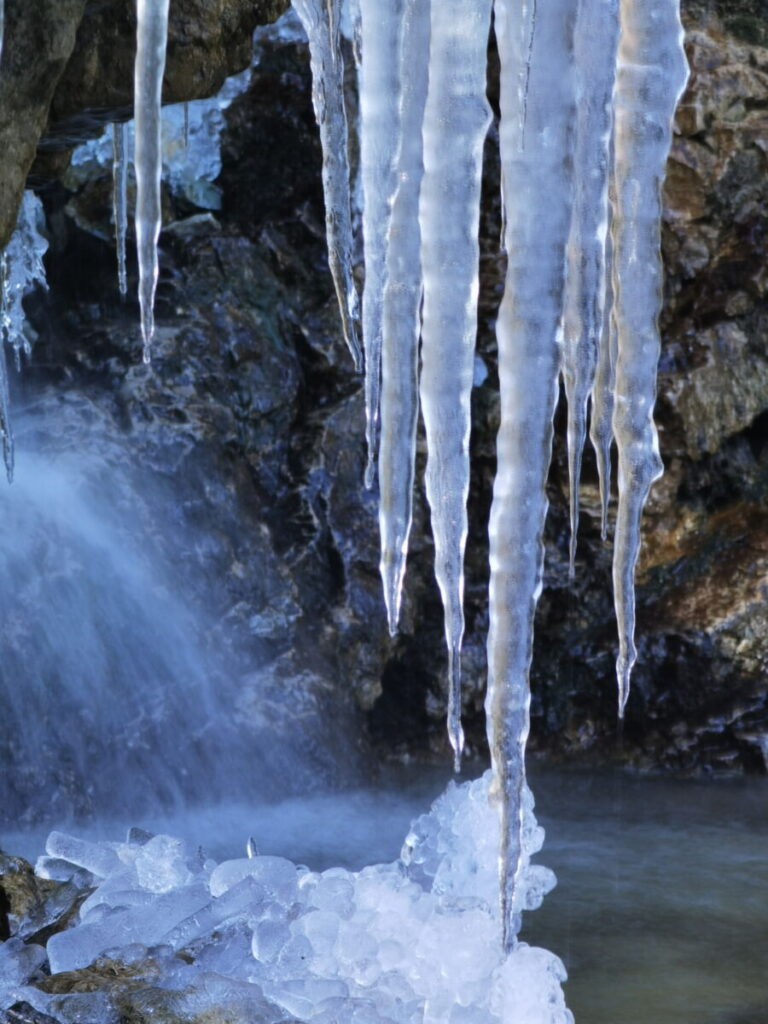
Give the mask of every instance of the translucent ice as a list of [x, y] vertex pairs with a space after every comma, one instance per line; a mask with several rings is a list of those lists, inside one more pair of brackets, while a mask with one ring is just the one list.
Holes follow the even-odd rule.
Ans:
[[149, 362], [154, 328], [154, 302], [158, 276], [158, 261], [157, 244], [162, 223], [161, 194], [162, 156], [161, 123], [162, 84], [165, 65], [168, 29], [169, 0], [137, 0], [137, 42], [134, 83], [135, 109], [136, 236], [139, 267], [139, 293], [144, 362]]
[[381, 557], [380, 564], [390, 634], [397, 630], [411, 523], [418, 406], [418, 346], [421, 323], [422, 279], [418, 211], [423, 168], [422, 126], [427, 93], [430, 22], [430, 4], [419, 0], [405, 0], [399, 45], [401, 93], [400, 102], [401, 122], [397, 156], [397, 185], [391, 213], [382, 316], [382, 361], [379, 468]]
[[[560, 358], [558, 331], [562, 304], [565, 251], [570, 223], [572, 131], [575, 109], [572, 30], [576, 2], [539, 5], [532, 42], [527, 9], [511, 0], [497, 0], [495, 25], [501, 64], [501, 110], [500, 143], [506, 207], [507, 276], [497, 324], [501, 411], [501, 422], [497, 438], [497, 467], [490, 521], [490, 615], [486, 716], [496, 792], [501, 818], [501, 899], [505, 949], [514, 946], [523, 848], [525, 770], [524, 755], [529, 726], [529, 672], [532, 653], [534, 612], [542, 584], [543, 556], [542, 538], [547, 508], [545, 487], [550, 460]], [[520, 73], [528, 61], [530, 69], [526, 92]]]
[[125, 124], [112, 124], [113, 161], [113, 216], [118, 266], [118, 277], [120, 295], [127, 295], [126, 246], [127, 222], [127, 129]]
[[[163, 987], [196, 994], [188, 1006], [204, 1004], [211, 971], [217, 974], [215, 989], [223, 1006], [230, 985], [238, 999], [265, 999], [288, 1019], [336, 1024], [440, 1024], [444, 1022], [510, 1024], [512, 1007], [538, 1009], [552, 1003], [552, 1018], [531, 1015], [530, 1020], [566, 1024], [561, 992], [562, 964], [549, 954], [519, 945], [508, 960], [501, 949], [496, 869], [500, 819], [489, 801], [490, 774], [463, 786], [451, 785], [430, 811], [414, 822], [399, 861], [353, 872], [338, 868], [315, 874], [280, 857], [258, 856], [212, 864], [198, 857], [184, 857], [182, 843], [163, 835], [141, 843], [99, 843], [75, 850], [75, 841], [56, 837], [50, 844], [103, 869], [112, 864], [67, 930], [50, 938], [47, 947], [52, 971], [75, 970], [103, 955], [130, 963], [150, 959], [159, 966]], [[522, 857], [515, 915], [536, 904], [555, 882], [551, 872], [529, 861], [542, 844], [543, 832], [536, 824], [530, 791], [523, 789]]]
[[424, 168], [419, 213], [424, 291], [422, 331], [422, 366], [420, 394], [428, 447], [426, 486], [435, 545], [435, 567], [444, 609], [449, 665], [448, 733], [457, 766], [464, 746], [461, 722], [460, 655], [464, 629], [463, 600], [464, 579], [463, 564], [467, 532], [466, 502], [469, 488], [470, 399], [473, 380], [479, 282], [479, 251], [478, 234], [483, 145], [490, 122], [490, 110], [485, 92], [488, 35], [492, 8], [489, 0], [442, 0], [432, 4], [428, 91], [424, 119]]
[[362, 355], [357, 335], [358, 299], [352, 271], [352, 253], [353, 245], [350, 202], [350, 179], [347, 123], [343, 91], [344, 66], [340, 43], [341, 0], [294, 0], [293, 6], [301, 21], [308, 37], [313, 80], [312, 91], [314, 108], [319, 127], [323, 152], [323, 181], [326, 209], [326, 226], [330, 267], [340, 309], [344, 337], [358, 370], [362, 367]]
[[684, 50], [678, 0], [622, 0], [615, 106], [615, 175], [616, 203], [613, 227], [614, 305], [617, 333], [613, 428], [619, 454], [619, 498], [614, 549], [613, 584], [620, 643], [617, 664], [619, 716], [623, 716], [636, 654], [634, 642], [635, 607], [634, 576], [640, 545], [640, 517], [651, 486], [662, 470], [653, 410], [660, 344], [658, 320], [662, 299], [662, 269], [660, 247], [661, 188], [671, 141], [673, 112], [686, 84], [688, 68]]

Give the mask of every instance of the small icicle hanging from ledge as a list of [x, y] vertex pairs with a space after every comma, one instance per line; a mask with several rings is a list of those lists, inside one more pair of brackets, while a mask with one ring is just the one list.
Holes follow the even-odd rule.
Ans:
[[127, 222], [127, 125], [114, 123], [112, 127], [113, 159], [113, 218], [118, 268], [118, 283], [121, 296], [125, 296], [127, 291], [126, 248]]
[[163, 76], [165, 67], [168, 31], [169, 0], [137, 0], [137, 41], [134, 84], [136, 204], [135, 222], [139, 275], [139, 294], [144, 362], [150, 362], [154, 328], [154, 305], [158, 276], [158, 256], [157, 247], [162, 221], [161, 196], [162, 161], [161, 109]]
[[320, 132], [323, 155], [322, 173], [326, 210], [326, 227], [330, 268], [340, 309], [344, 337], [357, 370], [362, 369], [362, 353], [358, 336], [359, 302], [352, 269], [353, 239], [351, 221], [347, 118], [344, 103], [344, 64], [341, 46], [340, 27], [342, 8], [342, 0], [293, 0], [293, 5], [308, 37], [312, 75], [312, 93], [314, 109]]

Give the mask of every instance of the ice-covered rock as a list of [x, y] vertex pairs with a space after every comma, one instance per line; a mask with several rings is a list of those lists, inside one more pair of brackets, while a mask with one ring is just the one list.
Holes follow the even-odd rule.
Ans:
[[[98, 875], [98, 886], [81, 905], [77, 922], [47, 942], [53, 973], [83, 969], [104, 955], [116, 963], [155, 962], [162, 987], [185, 993], [190, 1006], [226, 1005], [271, 1007], [272, 1019], [331, 1024], [567, 1024], [571, 1019], [562, 997], [563, 965], [552, 954], [520, 944], [506, 957], [502, 951], [496, 875], [499, 820], [489, 799], [489, 774], [461, 787], [451, 783], [429, 813], [414, 821], [398, 861], [353, 871], [335, 868], [315, 873], [277, 856], [252, 856], [216, 864], [188, 854], [183, 843], [168, 836], [134, 836], [128, 843], [90, 843], [55, 832], [48, 842], [49, 857], [63, 858]], [[537, 905], [555, 882], [551, 871], [529, 862], [543, 842], [543, 830], [536, 824], [531, 793], [523, 791], [523, 868], [516, 915]], [[24, 979], [19, 965], [13, 978]]]

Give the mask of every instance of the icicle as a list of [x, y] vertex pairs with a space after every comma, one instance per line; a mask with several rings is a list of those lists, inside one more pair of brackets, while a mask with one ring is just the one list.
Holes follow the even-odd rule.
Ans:
[[483, 146], [492, 115], [485, 94], [488, 32], [490, 27], [491, 0], [440, 0], [432, 5], [428, 92], [424, 122], [424, 174], [419, 213], [421, 231], [424, 290], [422, 349], [421, 402], [427, 437], [428, 456], [426, 482], [435, 546], [436, 574], [443, 601], [449, 664], [449, 737], [458, 765], [463, 747], [460, 689], [460, 654], [464, 628], [463, 603], [463, 561], [467, 532], [466, 502], [469, 488], [470, 401], [473, 376], [477, 313], [479, 252], [478, 235]]
[[169, 0], [137, 0], [137, 43], [134, 86], [135, 119], [136, 229], [139, 270], [139, 293], [144, 361], [149, 363], [154, 329], [154, 302], [158, 276], [158, 259], [157, 244], [160, 232], [162, 215], [161, 204], [162, 153], [161, 148], [161, 102], [167, 43]]
[[358, 370], [362, 369], [362, 355], [357, 335], [358, 301], [352, 270], [352, 250], [353, 244], [351, 222], [347, 123], [343, 94], [343, 62], [340, 45], [341, 0], [293, 0], [293, 5], [308, 37], [313, 84], [312, 88], [314, 109], [320, 132], [323, 155], [323, 180], [330, 268], [340, 308], [344, 337]]
[[115, 233], [118, 267], [119, 292], [123, 296], [127, 295], [126, 248], [127, 220], [127, 167], [126, 148], [127, 128], [125, 124], [113, 123], [112, 128], [113, 158], [113, 218]]
[[[613, 305], [613, 250], [612, 237], [613, 209], [615, 205], [615, 189], [611, 170], [609, 185], [608, 228], [605, 241], [605, 295], [603, 311], [603, 321], [598, 346], [598, 355], [591, 398], [590, 436], [595, 453], [598, 472], [601, 504], [601, 537], [603, 541], [607, 540], [611, 477], [611, 447], [613, 439], [612, 419], [616, 356], [616, 326]], [[613, 141], [610, 142], [609, 168], [613, 168]]]
[[5, 9], [5, 0], [0, 0], [0, 63], [2, 60], [4, 37]]
[[185, 149], [187, 149], [189, 145], [190, 125], [190, 111], [188, 102], [184, 102], [183, 107], [183, 144]]
[[578, 530], [581, 465], [587, 427], [587, 402], [594, 380], [600, 334], [602, 329], [605, 292], [605, 243], [608, 219], [609, 158], [616, 52], [618, 40], [618, 0], [580, 0], [574, 40], [577, 98], [574, 159], [574, 192], [572, 218], [567, 253], [567, 271], [563, 321], [563, 374], [568, 404], [568, 458], [570, 489], [570, 572], [574, 572]]
[[500, 143], [507, 208], [507, 277], [497, 324], [501, 409], [501, 422], [497, 442], [497, 468], [490, 522], [490, 617], [486, 719], [501, 819], [500, 894], [505, 949], [510, 950], [515, 942], [521, 908], [518, 882], [522, 851], [522, 795], [525, 782], [524, 755], [529, 726], [529, 680], [535, 608], [542, 586], [544, 524], [547, 507], [545, 487], [550, 459], [560, 357], [558, 326], [562, 304], [565, 250], [570, 222], [571, 127], [575, 116], [572, 41], [575, 0], [539, 5], [530, 61], [530, 84], [522, 145], [520, 108], [525, 99], [518, 71], [526, 62], [525, 35], [520, 26], [527, 14], [515, 0], [496, 0], [496, 30], [501, 66], [501, 110]]
[[391, 635], [397, 630], [411, 521], [418, 406], [418, 346], [422, 290], [419, 219], [419, 196], [424, 167], [422, 129], [427, 92], [430, 27], [430, 2], [423, 0], [406, 0], [399, 45], [401, 93], [401, 126], [397, 159], [398, 184], [392, 207], [388, 245], [382, 319], [381, 434], [379, 456], [381, 558], [380, 567]]
[[8, 290], [9, 272], [6, 254], [4, 252], [0, 258], [0, 279], [2, 283], [2, 318], [3, 324], [0, 328], [0, 435], [2, 439], [3, 459], [6, 471], [8, 482], [12, 483], [13, 477], [15, 456], [14, 449], [14, 440], [11, 420], [5, 342], [7, 333], [4, 324], [8, 311]]
[[613, 425], [619, 460], [619, 496], [613, 566], [614, 593], [619, 633], [619, 655], [617, 661], [619, 717], [623, 717], [636, 653], [634, 642], [635, 603], [634, 578], [640, 543], [640, 517], [652, 483], [662, 472], [653, 409], [660, 344], [658, 321], [662, 298], [662, 271], [660, 248], [661, 187], [671, 141], [672, 116], [688, 77], [678, 0], [621, 0], [621, 33], [618, 56], [615, 113], [615, 175], [617, 200], [613, 227], [615, 312], [617, 328], [617, 354]]
[[369, 488], [373, 484], [379, 413], [382, 310], [387, 240], [393, 197], [396, 186], [395, 165], [400, 128], [398, 47], [404, 0], [360, 0], [362, 59], [360, 80], [361, 172], [363, 199], [363, 225], [365, 276], [362, 305], [362, 321], [365, 368], [366, 433], [368, 457], [365, 483]]

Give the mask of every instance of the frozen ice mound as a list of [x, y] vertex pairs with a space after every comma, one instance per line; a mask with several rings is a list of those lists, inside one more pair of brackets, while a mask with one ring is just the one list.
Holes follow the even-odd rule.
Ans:
[[[48, 939], [47, 950], [52, 973], [81, 970], [99, 960], [153, 965], [155, 980], [146, 1000], [167, 999], [201, 1013], [231, 1004], [242, 1008], [246, 1019], [341, 1024], [569, 1024], [573, 1019], [565, 1004], [561, 985], [567, 974], [554, 954], [519, 943], [509, 957], [502, 954], [497, 892], [498, 815], [488, 798], [489, 774], [461, 787], [451, 783], [429, 812], [414, 821], [398, 861], [353, 872], [338, 868], [316, 873], [280, 857], [257, 856], [214, 863], [176, 839], [132, 831], [126, 843], [88, 843], [56, 832], [49, 839], [44, 867], [55, 860], [57, 873], [89, 872], [93, 886], [70, 927]], [[536, 825], [531, 794], [526, 789], [524, 801], [525, 848], [516, 916], [538, 905], [555, 882], [552, 872], [529, 861], [542, 845], [544, 831]], [[0, 970], [0, 989], [6, 1006], [40, 964], [22, 959], [17, 947], [8, 947], [6, 966]], [[84, 1012], [81, 993], [76, 1007], [37, 992], [36, 1005], [64, 1021]], [[110, 1019], [101, 993], [92, 1008], [92, 1024]]]

